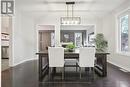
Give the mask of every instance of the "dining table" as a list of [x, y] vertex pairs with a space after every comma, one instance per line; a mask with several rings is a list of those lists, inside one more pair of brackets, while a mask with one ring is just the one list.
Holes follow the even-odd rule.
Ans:
[[[96, 61], [95, 65], [94, 69], [95, 67], [95, 71], [99, 76], [106, 77], [107, 75], [107, 55], [111, 54], [107, 52], [96, 52], [95, 55]], [[38, 65], [39, 77], [39, 81], [41, 81], [46, 73], [47, 73], [49, 68], [49, 64], [48, 51], [47, 50], [45, 51], [37, 52], [36, 55], [38, 55]], [[64, 59], [79, 59], [79, 51], [76, 51], [76, 50], [72, 52], [65, 51], [64, 54]], [[46, 64], [45, 61], [43, 63], [43, 59], [46, 59]], [[58, 58], [58, 55], [57, 56]]]

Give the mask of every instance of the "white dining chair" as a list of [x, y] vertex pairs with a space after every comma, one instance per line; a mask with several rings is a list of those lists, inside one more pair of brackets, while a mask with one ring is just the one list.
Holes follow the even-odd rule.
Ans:
[[81, 80], [81, 69], [82, 67], [87, 68], [87, 67], [92, 68], [93, 68], [93, 75], [94, 73], [94, 68], [95, 54], [95, 48], [93, 47], [82, 47], [84, 48], [80, 48], [79, 53], [79, 63], [77, 64], [79, 64], [80, 78]]
[[49, 77], [50, 79], [51, 72], [51, 68], [60, 67], [62, 67], [63, 71], [62, 69], [62, 79], [64, 79], [64, 49], [61, 47], [50, 47], [48, 48], [49, 58]]

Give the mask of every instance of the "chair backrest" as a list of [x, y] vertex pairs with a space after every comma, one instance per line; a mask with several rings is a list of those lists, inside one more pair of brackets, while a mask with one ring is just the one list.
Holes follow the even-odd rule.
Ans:
[[83, 47], [85, 48], [80, 48], [79, 53], [79, 66], [82, 67], [94, 67], [95, 53], [95, 48], [93, 47]]
[[48, 48], [49, 58], [49, 67], [63, 67], [64, 65], [64, 49], [61, 47], [50, 47]]

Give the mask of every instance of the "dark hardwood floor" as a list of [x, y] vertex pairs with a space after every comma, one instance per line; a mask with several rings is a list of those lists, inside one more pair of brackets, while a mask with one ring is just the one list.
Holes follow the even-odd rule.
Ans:
[[[108, 76], [106, 77], [98, 77], [96, 74], [96, 78], [92, 83], [91, 81], [83, 80], [84, 81], [77, 80], [78, 74], [69, 73], [69, 74], [66, 73], [68, 79], [68, 77], [73, 78], [76, 76], [75, 80], [73, 80], [71, 79], [71, 82], [69, 78], [69, 80], [60, 81], [62, 80], [55, 81], [55, 80], [50, 81], [46, 80], [44, 81], [43, 79], [43, 82], [39, 82], [38, 79], [38, 61], [34, 60], [36, 61], [32, 61], [26, 62], [24, 63], [19, 65], [12, 68], [10, 68], [4, 71], [2, 71], [2, 87], [130, 87], [130, 73], [126, 73], [119, 70], [119, 68], [114, 66], [110, 64], [108, 64]], [[83, 78], [85, 77], [84, 75]], [[46, 79], [46, 76], [45, 77]]]

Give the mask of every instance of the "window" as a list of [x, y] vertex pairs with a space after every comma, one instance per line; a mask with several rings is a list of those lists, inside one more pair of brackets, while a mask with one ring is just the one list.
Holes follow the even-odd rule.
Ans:
[[129, 41], [128, 43], [129, 39], [128, 36], [129, 38], [128, 33], [128, 25], [129, 27], [128, 23], [128, 19], [129, 21], [128, 15], [123, 15], [125, 16], [120, 17], [120, 51], [128, 52], [129, 46]]
[[117, 41], [117, 52], [122, 55], [130, 56], [130, 11], [128, 10], [126, 10], [126, 11], [122, 13], [119, 15], [118, 16], [118, 28], [117, 31], [118, 29], [117, 34], [118, 32], [117, 36], [118, 34]]
[[88, 45], [91, 46], [95, 46], [94, 38], [95, 38], [94, 32], [93, 32], [89, 34], [88, 35]]
[[77, 47], [81, 47], [82, 45], [82, 33], [75, 33], [75, 46]]

